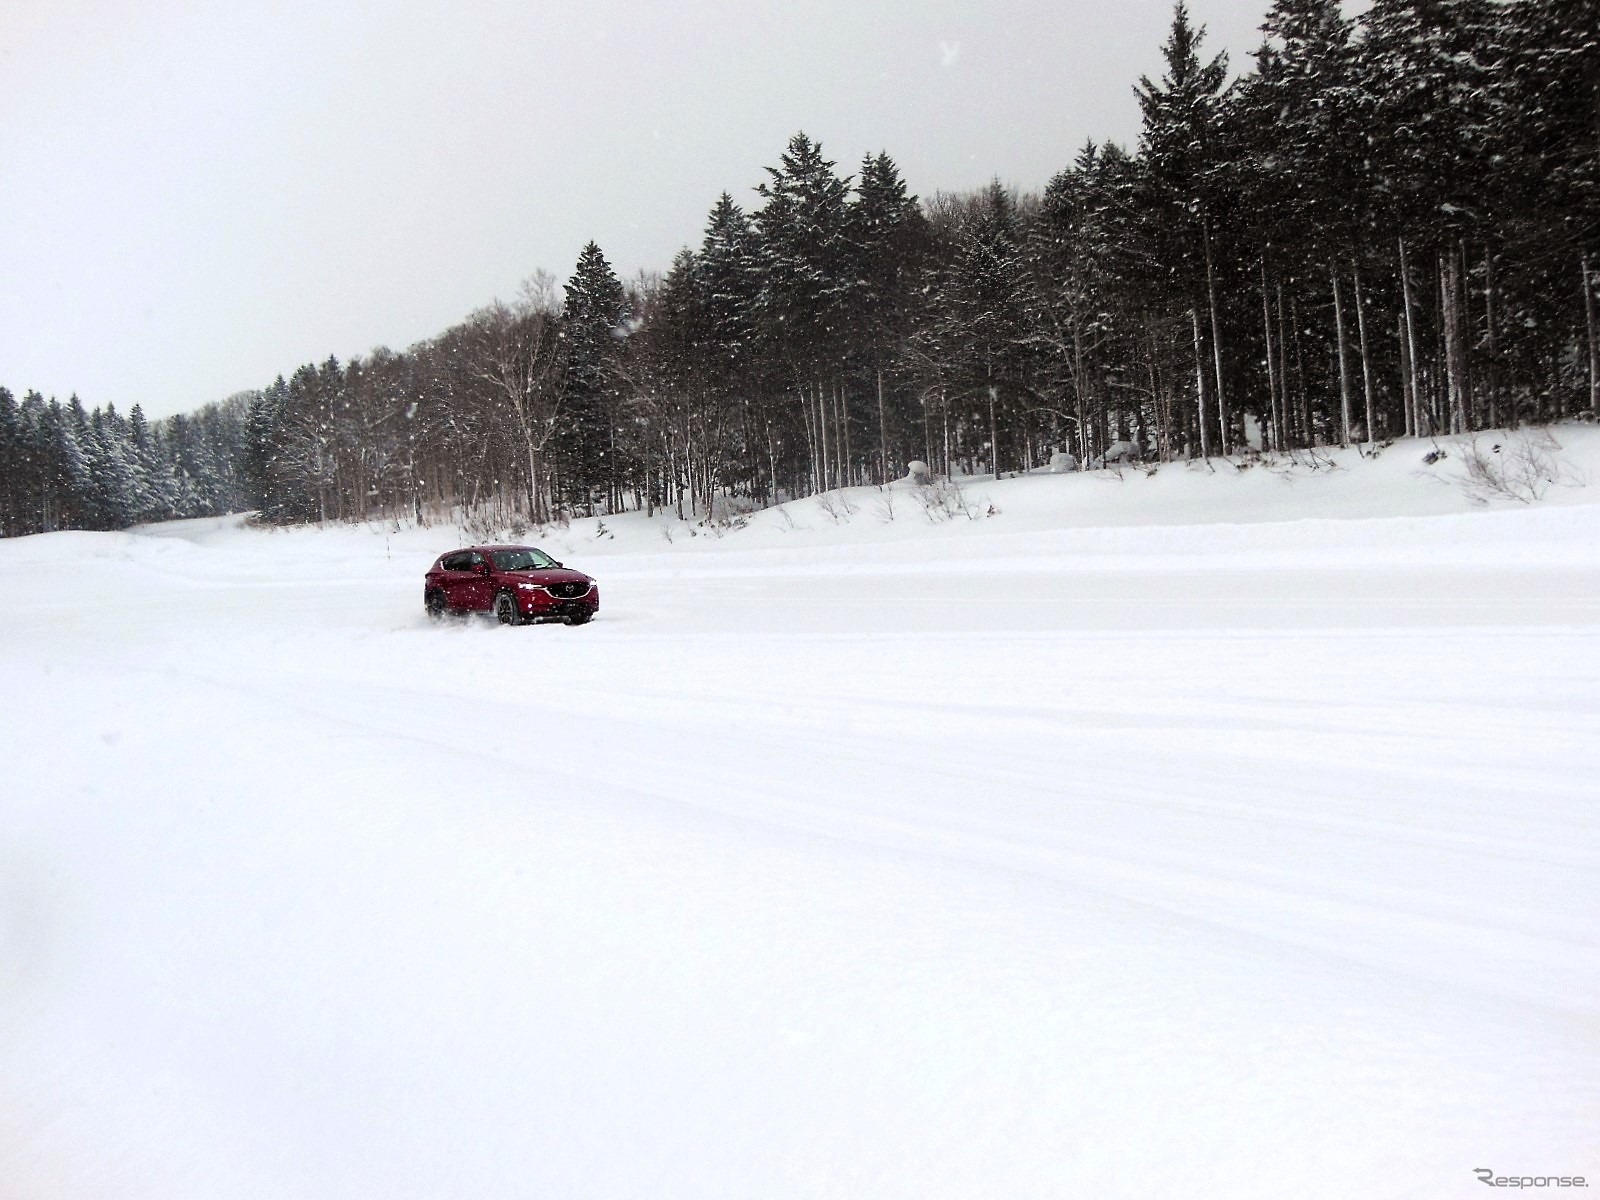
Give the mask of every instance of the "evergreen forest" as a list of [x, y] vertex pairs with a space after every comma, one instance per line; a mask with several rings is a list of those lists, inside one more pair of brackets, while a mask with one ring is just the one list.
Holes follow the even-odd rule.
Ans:
[[585, 245], [567, 282], [536, 272], [513, 302], [496, 301], [411, 349], [303, 365], [258, 390], [165, 422], [0, 390], [0, 532], [10, 535], [255, 509], [265, 521], [453, 520], [487, 530], [639, 508], [715, 521], [783, 499], [902, 477], [917, 459], [937, 473], [1012, 473], [1066, 460], [1087, 469], [1118, 457], [1161, 461], [1386, 441], [1600, 415], [1600, 32], [1592, 0], [1378, 0], [1352, 20], [1335, 0], [1273, 0], [1253, 63], [1236, 72], [1178, 3], [1158, 77], [1136, 82], [1143, 128], [1136, 148], [1090, 142], [1036, 195], [994, 184], [974, 194], [913, 195], [887, 152], [868, 156], [846, 175], [808, 135], [794, 135], [744, 205], [725, 192], [710, 209], [702, 234], [661, 273], [620, 280], [597, 244]]

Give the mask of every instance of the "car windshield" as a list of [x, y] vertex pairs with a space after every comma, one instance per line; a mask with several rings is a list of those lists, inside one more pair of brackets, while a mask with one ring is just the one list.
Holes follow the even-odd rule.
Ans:
[[512, 571], [542, 569], [554, 566], [556, 561], [538, 549], [520, 549], [516, 550], [495, 552], [492, 556], [496, 569], [503, 571]]

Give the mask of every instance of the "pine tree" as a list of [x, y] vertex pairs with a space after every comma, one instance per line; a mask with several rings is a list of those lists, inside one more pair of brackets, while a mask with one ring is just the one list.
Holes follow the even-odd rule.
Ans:
[[946, 328], [940, 339], [952, 398], [966, 402], [973, 421], [985, 431], [990, 470], [997, 478], [1002, 470], [1001, 429], [1014, 427], [1013, 413], [1032, 393], [1030, 373], [1035, 340], [1029, 317], [1029, 281], [1021, 252], [1015, 202], [997, 181], [985, 193], [978, 211], [958, 229], [953, 257], [943, 276], [938, 295], [939, 320]]
[[139, 489], [125, 425], [112, 406], [103, 411], [97, 408], [91, 415], [87, 445], [91, 474], [94, 481], [93, 520], [96, 527], [109, 530], [123, 529], [137, 522], [139, 507]]
[[1391, 222], [1412, 234], [1437, 239], [1458, 234], [1483, 213], [1481, 182], [1489, 165], [1487, 151], [1493, 121], [1491, 75], [1493, 11], [1480, 0], [1376, 0], [1361, 19], [1363, 33], [1357, 61], [1360, 85], [1370, 104], [1367, 117], [1373, 132], [1370, 144], [1377, 176], [1373, 187], [1386, 200]]
[[[1103, 149], [1091, 142], [1082, 149], [1071, 167], [1057, 174], [1046, 187], [1027, 250], [1035, 283], [1030, 296], [1036, 333], [1042, 348], [1040, 388], [1045, 391], [1050, 444], [1060, 446], [1069, 439], [1083, 462], [1093, 457], [1097, 441], [1094, 430], [1106, 417], [1108, 384], [1113, 363], [1130, 356], [1130, 348], [1116, 343], [1130, 334], [1128, 314], [1115, 312], [1124, 273], [1130, 280], [1138, 273], [1125, 255], [1134, 243], [1123, 219], [1132, 212], [1126, 198], [1116, 193], [1117, 177], [1124, 158], [1114, 145]], [[1071, 428], [1065, 440], [1060, 427], [1063, 423]]]
[[136, 403], [131, 410], [128, 420], [128, 447], [137, 481], [135, 521], [142, 523], [166, 519], [171, 512], [170, 481], [170, 467], [156, 452], [152, 433], [141, 406]]
[[824, 490], [849, 481], [849, 398], [842, 385], [842, 362], [848, 343], [849, 298], [857, 275], [848, 228], [849, 180], [836, 176], [833, 162], [824, 158], [821, 146], [800, 132], [791, 139], [778, 167], [768, 169], [769, 181], [757, 187], [765, 202], [755, 215], [761, 286], [757, 300], [764, 336], [797, 392], [810, 450], [812, 480]]
[[837, 347], [844, 325], [844, 309], [854, 276], [848, 225], [849, 180], [836, 176], [833, 162], [824, 158], [821, 145], [799, 132], [790, 141], [776, 168], [766, 168], [770, 179], [756, 189], [766, 202], [755, 216], [763, 269], [761, 301], [767, 321], [781, 331], [776, 340], [794, 361], [813, 364]]
[[[74, 393], [65, 407], [61, 408], [56, 430], [59, 458], [59, 482], [62, 505], [61, 529], [93, 529], [98, 522], [97, 490], [91, 455], [91, 430], [89, 416], [78, 396]], [[52, 400], [52, 412], [57, 408]]]
[[617, 398], [616, 363], [629, 309], [626, 293], [597, 244], [591, 241], [583, 248], [573, 276], [566, 285], [562, 324], [567, 363], [566, 401], [560, 437], [560, 467], [568, 498], [593, 515], [595, 493], [604, 493], [608, 512], [620, 505], [623, 468], [618, 451], [616, 423]]
[[[259, 392], [251, 402], [246, 419], [242, 468], [247, 505], [257, 511], [263, 520], [275, 522], [293, 518], [283, 493], [277, 466], [281, 452], [288, 398], [288, 385], [280, 374], [273, 384]], [[166, 500], [170, 509], [176, 499], [174, 494]]]
[[886, 378], [899, 346], [911, 330], [929, 253], [930, 230], [915, 196], [910, 194], [893, 161], [886, 152], [864, 157], [856, 189], [856, 199], [848, 211], [848, 236], [853, 244], [850, 256], [859, 265], [850, 300], [852, 333], [871, 376], [877, 417], [878, 443], [878, 482], [885, 483], [897, 473], [891, 466], [889, 409]]
[[[1263, 345], [1272, 345], [1271, 290], [1273, 283], [1316, 305], [1329, 302], [1339, 410], [1333, 421], [1341, 441], [1349, 441], [1356, 424], [1353, 327], [1365, 328], [1363, 307], [1353, 301], [1362, 274], [1357, 251], [1366, 225], [1364, 167], [1369, 158], [1364, 107], [1353, 69], [1351, 29], [1335, 0], [1275, 0], [1262, 27], [1268, 38], [1259, 55], [1257, 73], [1238, 89], [1235, 110], [1251, 155], [1252, 213], [1256, 221], [1261, 277]], [[1369, 433], [1373, 398], [1367, 360], [1361, 357]], [[1270, 408], [1280, 433], [1288, 407], [1281, 395]], [[1303, 438], [1313, 442], [1308, 394]]]
[[1351, 29], [1336, 0], [1275, 0], [1262, 26], [1269, 39], [1258, 58], [1256, 75], [1240, 91], [1241, 118], [1251, 126], [1254, 154], [1262, 168], [1258, 179], [1263, 201], [1270, 205], [1283, 242], [1280, 253], [1297, 249], [1303, 260], [1327, 261], [1333, 240], [1349, 241], [1351, 202], [1357, 195], [1354, 172], [1366, 151], [1357, 116], [1350, 46]]
[[[1225, 52], [1204, 63], [1199, 53], [1205, 30], [1191, 25], [1184, 1], [1179, 0], [1163, 53], [1168, 68], [1159, 84], [1143, 76], [1136, 90], [1142, 113], [1141, 156], [1144, 166], [1152, 261], [1168, 264], [1166, 284], [1174, 306], [1188, 309], [1194, 329], [1197, 415], [1202, 453], [1209, 453], [1211, 430], [1221, 432], [1223, 452], [1228, 451], [1228, 419], [1223, 384], [1221, 327], [1212, 242], [1213, 215], [1218, 206], [1218, 142], [1227, 71]], [[1201, 313], [1207, 314], [1211, 344], [1210, 364], [1203, 346]], [[1207, 379], [1218, 404], [1212, 413], [1206, 408]]]
[[[1544, 330], [1542, 350], [1554, 360], [1548, 371], [1558, 382], [1563, 374], [1563, 343], [1570, 336], [1583, 347], [1576, 387], [1590, 412], [1600, 414], [1600, 28], [1589, 0], [1527, 0], [1508, 7], [1499, 28], [1501, 51], [1494, 76], [1500, 99], [1493, 154], [1505, 184], [1503, 227], [1519, 261], [1511, 272], [1503, 302], [1514, 325]], [[1520, 358], [1524, 373], [1542, 372], [1524, 351]], [[1550, 302], [1556, 297], [1571, 298], [1568, 303]]]
[[[770, 386], [770, 343], [762, 336], [761, 309], [763, 262], [753, 221], [725, 192], [710, 212], [699, 253], [694, 256], [693, 278], [704, 320], [698, 343], [707, 365], [706, 386], [717, 411], [717, 426], [737, 432], [738, 447], [726, 446], [722, 468], [731, 481], [735, 473], [744, 476], [753, 495], [770, 496], [777, 492], [777, 448], [781, 421], [773, 395], [784, 390]], [[764, 451], [765, 471], [757, 462]]]
[[19, 533], [41, 533], [57, 527], [54, 521], [57, 509], [53, 478], [56, 448], [53, 433], [54, 419], [42, 396], [37, 391], [29, 390], [18, 408], [21, 471], [17, 480], [21, 512]]
[[26, 471], [26, 452], [21, 412], [12, 394], [7, 388], [0, 386], [0, 537], [15, 536], [25, 531], [23, 496], [23, 482]]
[[761, 286], [761, 269], [755, 231], [745, 212], [724, 191], [709, 215], [701, 248], [692, 265], [706, 311], [707, 352], [716, 359], [720, 370], [730, 379], [741, 377], [751, 368], [757, 349], [757, 308]]
[[718, 369], [715, 356], [707, 353], [712, 320], [706, 300], [709, 290], [700, 275], [701, 263], [694, 253], [686, 249], [677, 254], [669, 271], [642, 299], [643, 319], [641, 332], [629, 342], [630, 406], [656, 432], [644, 448], [650, 505], [673, 507], [681, 519], [693, 515], [703, 503], [709, 512], [716, 475], [709, 426], [713, 425], [717, 394], [709, 381]]

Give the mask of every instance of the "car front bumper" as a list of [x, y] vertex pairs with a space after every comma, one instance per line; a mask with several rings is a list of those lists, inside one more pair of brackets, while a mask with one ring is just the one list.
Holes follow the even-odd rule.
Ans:
[[523, 591], [518, 593], [519, 606], [525, 619], [531, 622], [567, 620], [572, 617], [591, 618], [599, 609], [599, 587], [591, 587], [587, 594], [574, 598], [561, 598], [542, 591]]

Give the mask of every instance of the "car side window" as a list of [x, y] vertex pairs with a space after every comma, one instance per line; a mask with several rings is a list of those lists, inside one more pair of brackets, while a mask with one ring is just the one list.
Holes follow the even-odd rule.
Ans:
[[472, 569], [483, 563], [484, 559], [482, 555], [477, 553], [472, 553], [467, 556], [467, 560], [462, 569]]
[[458, 571], [467, 570], [471, 556], [462, 552], [444, 557], [441, 561], [441, 569], [448, 571]]

